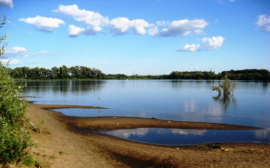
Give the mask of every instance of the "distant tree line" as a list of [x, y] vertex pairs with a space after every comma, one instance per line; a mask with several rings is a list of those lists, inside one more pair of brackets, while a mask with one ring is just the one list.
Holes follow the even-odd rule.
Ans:
[[92, 69], [88, 67], [82, 66], [73, 66], [69, 68], [64, 65], [60, 67], [53, 67], [50, 69], [36, 67], [32, 68], [26, 67], [19, 67], [12, 69], [10, 69], [10, 74], [13, 78], [24, 79], [34, 79], [32, 80], [41, 79], [102, 79], [106, 76], [98, 69], [94, 68]]
[[214, 79], [220, 79], [225, 76], [232, 80], [270, 80], [270, 72], [267, 70], [263, 69], [257, 70], [259, 69], [247, 69], [243, 70], [238, 70], [222, 71], [221, 73], [215, 74], [215, 72], [213, 71], [194, 71], [190, 72], [184, 71], [185, 72], [174, 71], [167, 77], [170, 79], [207, 79], [205, 80]]
[[232, 80], [270, 80], [270, 74], [268, 70], [263, 69], [257, 70], [259, 69], [247, 69], [245, 70], [237, 70], [225, 71], [221, 72], [221, 76], [223, 76], [227, 75], [228, 78]]
[[221, 73], [215, 74], [215, 72], [213, 71], [194, 71], [190, 72], [184, 71], [185, 72], [174, 71], [170, 74], [168, 78], [171, 79], [207, 79], [205, 80], [214, 79], [220, 79], [225, 76], [232, 80], [270, 80], [270, 72], [267, 70], [263, 69], [257, 70], [259, 69], [246, 69], [244, 70], [238, 70], [222, 71]]
[[209, 80], [213, 80], [217, 79], [219, 80], [225, 76], [232, 80], [270, 80], [270, 71], [263, 69], [256, 69], [236, 70], [224, 71], [217, 74], [213, 71], [174, 71], [167, 75], [166, 74], [162, 75], [130, 75], [130, 76], [123, 74], [105, 74], [100, 70], [95, 68], [91, 68], [83, 66], [77, 66], [67, 67], [64, 65], [60, 67], [54, 67], [50, 69], [35, 67], [36, 68], [22, 67], [18, 67], [13, 69], [9, 68], [10, 70], [10, 74], [13, 78], [22, 79], [30, 79], [34, 80], [47, 79], [191, 79], [202, 80], [200, 79]]
[[214, 71], [190, 71], [192, 72], [184, 71], [174, 71], [167, 77], [170, 79], [199, 79], [197, 80], [204, 79], [208, 80], [211, 79], [221, 79], [219, 75], [216, 75]]

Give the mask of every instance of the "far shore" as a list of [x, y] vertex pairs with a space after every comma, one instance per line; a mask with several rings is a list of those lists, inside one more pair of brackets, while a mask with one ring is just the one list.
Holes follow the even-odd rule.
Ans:
[[97, 133], [87, 133], [79, 131], [80, 129], [99, 130], [108, 130], [134, 128], [153, 127], [195, 129], [241, 130], [251, 130], [259, 128], [236, 125], [190, 122], [183, 122], [154, 119], [125, 117], [70, 117], [48, 109], [67, 108], [101, 108], [103, 107], [89, 106], [63, 105], [41, 105], [28, 103], [28, 114], [35, 126], [40, 129], [40, 133], [32, 131], [32, 141], [36, 141], [36, 147], [32, 148], [33, 157], [38, 160], [48, 167], [129, 167], [133, 168], [138, 167], [270, 167], [270, 144], [244, 143], [228, 143], [208, 144], [188, 146], [164, 146], [154, 145], [129, 141]]

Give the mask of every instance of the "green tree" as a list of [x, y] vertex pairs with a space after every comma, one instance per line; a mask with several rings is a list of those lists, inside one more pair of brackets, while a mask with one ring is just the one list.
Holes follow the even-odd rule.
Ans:
[[60, 67], [59, 72], [59, 77], [63, 79], [67, 79], [69, 76], [68, 72], [68, 68], [64, 65]]
[[58, 68], [54, 66], [51, 70], [51, 77], [54, 79], [58, 78]]

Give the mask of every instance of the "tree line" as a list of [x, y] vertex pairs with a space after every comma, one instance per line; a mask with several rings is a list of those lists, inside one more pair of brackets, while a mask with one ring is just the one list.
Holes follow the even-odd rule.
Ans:
[[17, 67], [13, 69], [8, 69], [10, 70], [10, 74], [13, 78], [22, 79], [34, 79], [32, 80], [41, 79], [104, 79], [105, 75], [98, 69], [94, 68], [92, 69], [88, 67], [82, 66], [73, 66], [68, 68], [68, 67], [64, 65], [60, 67], [55, 66], [50, 69], [36, 67], [32, 68], [26, 67]]
[[123, 74], [105, 74], [100, 70], [95, 68], [91, 68], [83, 66], [76, 66], [68, 67], [64, 65], [60, 67], [55, 67], [55, 66], [50, 69], [36, 67], [32, 68], [26, 67], [18, 67], [13, 69], [9, 68], [10, 74], [13, 78], [20, 79], [30, 79], [34, 80], [47, 79], [190, 79], [203, 80], [201, 79], [208, 80], [214, 80], [218, 79], [219, 80], [225, 76], [232, 80], [270, 80], [270, 71], [263, 69], [253, 69], [237, 70], [223, 71], [217, 74], [213, 71], [174, 71], [169, 74], [159, 75], [130, 75], [130, 76]]
[[233, 80], [270, 80], [270, 73], [268, 70], [262, 69], [246, 69], [244, 70], [238, 70], [222, 71], [221, 73], [215, 74], [215, 72], [213, 71], [194, 71], [190, 72], [184, 71], [185, 72], [174, 71], [167, 77], [170, 79], [204, 79], [208, 80], [213, 79], [220, 79], [226, 76], [230, 79]]

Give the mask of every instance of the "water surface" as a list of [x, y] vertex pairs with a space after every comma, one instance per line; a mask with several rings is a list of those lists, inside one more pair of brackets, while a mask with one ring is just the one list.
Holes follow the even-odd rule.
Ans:
[[[252, 132], [243, 134], [239, 137], [247, 137], [247, 142], [269, 142], [270, 129], [270, 88], [268, 82], [248, 81], [238, 81], [238, 86], [233, 95], [228, 97], [218, 96], [217, 92], [211, 90], [212, 86], [218, 85], [220, 81], [190, 80], [109, 80], [87, 81], [80, 81], [67, 80], [63, 81], [42, 81], [20, 82], [27, 87], [24, 88], [28, 100], [40, 104], [59, 104], [78, 105], [101, 106], [111, 108], [109, 109], [56, 109], [66, 115], [75, 116], [125, 116], [150, 118], [154, 117], [160, 119], [183, 121], [205, 122], [218, 123], [234, 124], [260, 127], [266, 140], [262, 138], [258, 140], [256, 134], [261, 134]], [[150, 129], [150, 137], [154, 136], [154, 131]], [[203, 135], [210, 135], [209, 131]], [[222, 141], [230, 140], [228, 137]], [[162, 135], [156, 134], [161, 139]], [[220, 134], [226, 135], [226, 131]], [[219, 134], [219, 132], [214, 132], [214, 134]], [[199, 139], [205, 139], [200, 136]], [[231, 131], [229, 134], [234, 135]], [[197, 139], [193, 134], [194, 138]]]

